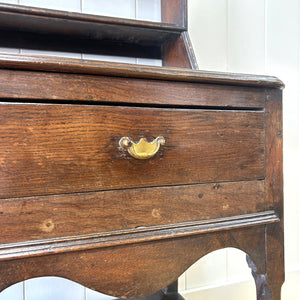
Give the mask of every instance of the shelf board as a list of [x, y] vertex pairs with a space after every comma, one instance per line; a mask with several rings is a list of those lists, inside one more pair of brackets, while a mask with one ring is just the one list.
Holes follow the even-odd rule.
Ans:
[[219, 84], [260, 87], [269, 88], [284, 88], [284, 84], [278, 78], [271, 76], [259, 75], [241, 74], [195, 70], [184, 69], [180, 68], [163, 67], [147, 66], [121, 63], [94, 61], [78, 59], [59, 58], [55, 57], [29, 56], [13, 54], [0, 54], [0, 68], [37, 71], [41, 71], [65, 73], [71, 73], [108, 76], [159, 80], [176, 81], [193, 82], [213, 84]]
[[170, 24], [108, 17], [77, 13], [9, 4], [0, 4], [0, 34], [1, 42], [0, 46], [5, 47], [21, 47], [35, 49], [43, 49], [61, 51], [68, 51], [75, 52], [79, 50], [88, 53], [112, 53], [112, 55], [128, 55], [132, 56], [136, 54], [141, 57], [151, 57], [158, 58], [161, 47], [167, 42], [177, 38], [183, 32], [187, 30], [185, 26], [179, 26], [175, 24]]

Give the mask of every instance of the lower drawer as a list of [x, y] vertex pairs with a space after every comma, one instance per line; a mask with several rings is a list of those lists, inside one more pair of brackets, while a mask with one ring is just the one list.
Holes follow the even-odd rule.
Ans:
[[[0, 105], [0, 198], [4, 198], [85, 192], [104, 190], [161, 186], [264, 179], [264, 112], [260, 111], [148, 108], [83, 105], [23, 104], [10, 103]], [[124, 150], [120, 150], [119, 141], [124, 136], [130, 137], [134, 142], [143, 137], [150, 141], [159, 136], [164, 136], [166, 143], [153, 158], [146, 160], [139, 160], [132, 157]]]
[[183, 186], [133, 189], [117, 191], [111, 191], [66, 195], [47, 196], [0, 200], [1, 228], [0, 244], [65, 236], [70, 236], [112, 231], [127, 230], [145, 226], [145, 227], [195, 221], [253, 213], [265, 210], [265, 181], [249, 181], [245, 182], [191, 185]]

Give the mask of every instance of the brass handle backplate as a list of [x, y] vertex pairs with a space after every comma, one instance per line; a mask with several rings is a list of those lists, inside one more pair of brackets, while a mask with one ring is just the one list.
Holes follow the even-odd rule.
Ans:
[[138, 143], [134, 143], [129, 137], [122, 137], [119, 142], [120, 147], [123, 149], [127, 150], [129, 154], [133, 157], [137, 159], [148, 159], [152, 157], [157, 153], [160, 148], [160, 145], [164, 145], [165, 143], [165, 139], [163, 136], [159, 136], [151, 142], [149, 144], [146, 139], [142, 138], [140, 139]]

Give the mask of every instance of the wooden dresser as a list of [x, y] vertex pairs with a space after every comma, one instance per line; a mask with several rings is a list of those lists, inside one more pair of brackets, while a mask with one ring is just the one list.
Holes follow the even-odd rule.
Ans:
[[[280, 289], [284, 280], [282, 166], [282, 82], [273, 77], [207, 72], [167, 67], [177, 62], [193, 65], [190, 54], [186, 51], [183, 60], [175, 59], [183, 45], [189, 48], [184, 30], [164, 45], [164, 67], [155, 67], [3, 54], [0, 58], [0, 221], [2, 233], [0, 237], [0, 290], [25, 279], [41, 276], [58, 276], [70, 279], [92, 289], [121, 298], [182, 299], [177, 293], [176, 280], [188, 267], [209, 252], [226, 247], [234, 247], [245, 251], [257, 286], [257, 299], [280, 300]], [[29, 36], [42, 34], [33, 26], [36, 15], [41, 19], [46, 11], [50, 24], [56, 24], [50, 10], [36, 10], [31, 14], [25, 9], [6, 5], [1, 8], [0, 15], [28, 21], [35, 29]], [[3, 21], [1, 35], [17, 34], [14, 25]], [[75, 30], [76, 14], [67, 14], [73, 22], [69, 27]], [[141, 34], [136, 31], [133, 36], [137, 37]]]

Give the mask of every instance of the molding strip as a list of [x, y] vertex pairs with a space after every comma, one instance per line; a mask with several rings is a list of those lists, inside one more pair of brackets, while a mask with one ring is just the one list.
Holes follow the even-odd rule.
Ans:
[[87, 235], [73, 236], [25, 242], [6, 244], [0, 245], [0, 261], [53, 254], [61, 253], [96, 249], [104, 247], [108, 247], [136, 243], [146, 242], [202, 234], [235, 229], [252, 226], [259, 226], [280, 221], [279, 217], [276, 215], [275, 211], [267, 211], [263, 212], [231, 217], [214, 219], [202, 221], [180, 223], [161, 226], [139, 227], [134, 229], [100, 233]]
[[84, 74], [110, 76], [149, 79], [175, 81], [192, 82], [216, 84], [220, 84], [261, 87], [278, 88], [283, 88], [284, 84], [277, 78], [272, 76], [243, 74], [207, 71], [193, 70], [177, 68], [134, 65], [130, 64], [95, 61], [76, 59], [69, 59], [58, 57], [28, 56], [15, 54], [0, 54], [0, 68], [11, 69], [41, 71]]

